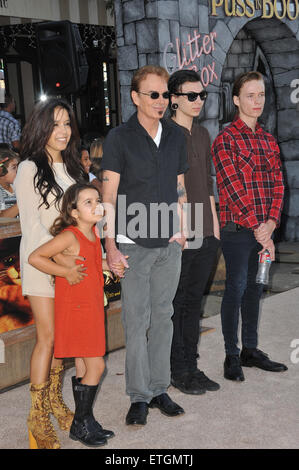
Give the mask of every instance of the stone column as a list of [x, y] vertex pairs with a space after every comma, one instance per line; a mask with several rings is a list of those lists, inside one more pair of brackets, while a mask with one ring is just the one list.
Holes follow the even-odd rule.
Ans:
[[117, 51], [120, 91], [121, 95], [121, 104], [122, 120], [126, 122], [134, 112], [135, 108], [130, 97], [130, 85], [133, 74], [139, 67], [151, 63], [158, 63], [157, 9], [157, 1], [129, 0], [115, 0], [115, 13], [117, 44]]
[[[201, 117], [201, 122], [209, 129], [212, 139], [218, 134], [219, 90], [222, 62], [219, 58], [220, 51], [218, 45], [208, 54], [200, 53], [204, 37], [207, 36], [205, 49], [206, 53], [213, 44], [208, 39], [210, 32], [210, 25], [208, 0], [187, 0], [115, 0], [116, 27], [118, 52], [118, 64], [121, 100], [122, 120], [126, 121], [135, 110], [130, 97], [130, 83], [134, 71], [143, 65], [154, 64], [165, 66], [170, 73], [180, 68], [188, 68], [183, 63], [185, 56], [188, 67], [192, 66], [207, 79], [212, 75], [211, 68], [215, 67], [214, 71], [218, 77], [214, 74], [213, 82], [206, 86], [209, 94], [205, 110]], [[188, 43], [190, 39], [194, 39], [191, 47]], [[196, 41], [194, 37], [200, 35]]]

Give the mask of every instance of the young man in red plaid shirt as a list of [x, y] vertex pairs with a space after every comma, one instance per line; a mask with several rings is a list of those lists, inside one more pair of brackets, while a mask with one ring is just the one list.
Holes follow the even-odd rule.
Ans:
[[[221, 243], [226, 265], [226, 285], [221, 308], [222, 329], [224, 337], [226, 356], [224, 364], [224, 377], [231, 380], [244, 381], [244, 375], [241, 366], [257, 367], [261, 369], [276, 372], [287, 370], [285, 365], [270, 360], [266, 354], [257, 349], [259, 305], [264, 286], [255, 282], [258, 266], [258, 256], [261, 251], [269, 250], [272, 260], [275, 260], [275, 249], [271, 234], [279, 224], [283, 202], [284, 188], [279, 148], [274, 137], [262, 129], [257, 120], [262, 114], [265, 102], [265, 87], [262, 75], [257, 72], [247, 72], [239, 77], [233, 85], [233, 101], [238, 110], [238, 117], [218, 135], [212, 146], [212, 154], [216, 172], [220, 211]], [[238, 326], [240, 308], [242, 321], [242, 352], [238, 347]]]

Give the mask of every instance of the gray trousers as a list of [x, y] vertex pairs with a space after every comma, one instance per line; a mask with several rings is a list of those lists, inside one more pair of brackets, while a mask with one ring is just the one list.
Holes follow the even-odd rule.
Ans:
[[128, 260], [129, 268], [125, 273], [125, 277], [121, 280], [122, 310], [122, 318], [126, 341], [126, 392], [130, 397], [131, 403], [143, 401], [149, 403], [152, 398], [166, 392], [170, 382], [170, 357], [173, 329], [172, 319], [173, 309], [172, 302], [176, 292], [180, 274], [181, 264], [181, 246], [176, 242], [171, 242], [167, 247], [159, 248], [146, 248], [133, 244], [120, 244], [119, 248], [122, 253], [129, 256]]

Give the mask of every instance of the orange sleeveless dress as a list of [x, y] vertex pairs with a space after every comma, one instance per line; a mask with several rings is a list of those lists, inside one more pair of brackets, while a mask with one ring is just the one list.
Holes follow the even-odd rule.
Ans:
[[54, 356], [57, 358], [72, 357], [96, 357], [105, 355], [105, 333], [104, 310], [104, 301], [103, 288], [104, 284], [102, 268], [102, 255], [100, 239], [96, 236], [96, 242], [89, 241], [77, 227], [71, 226], [65, 229], [71, 231], [76, 237], [80, 244], [80, 249], [79, 256], [85, 257], [85, 263], [87, 276], [78, 284], [74, 285], [70, 285], [66, 279], [57, 276], [55, 282], [55, 327]]

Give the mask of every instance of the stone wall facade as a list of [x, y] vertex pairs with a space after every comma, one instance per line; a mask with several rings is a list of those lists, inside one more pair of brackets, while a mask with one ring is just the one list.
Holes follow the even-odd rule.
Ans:
[[284, 240], [299, 241], [299, 109], [298, 105], [299, 95], [299, 56], [299, 17], [295, 20], [273, 18], [269, 19], [261, 18], [262, 10], [256, 10], [253, 18], [226, 16], [224, 8], [217, 8], [217, 16], [212, 16], [209, 0], [115, 0], [115, 11], [118, 54], [118, 65], [122, 115], [125, 122], [135, 110], [130, 97], [130, 81], [135, 70], [146, 64], [158, 64], [164, 66], [171, 73], [180, 68], [194, 68], [199, 72], [209, 94], [200, 117], [201, 122], [208, 130], [213, 141], [220, 129], [231, 120], [233, 109], [230, 93], [232, 84], [237, 75], [245, 71], [255, 69], [261, 71], [267, 79], [267, 99], [262, 121], [265, 127], [275, 135], [280, 146], [286, 184], [286, 193], [281, 234]]

